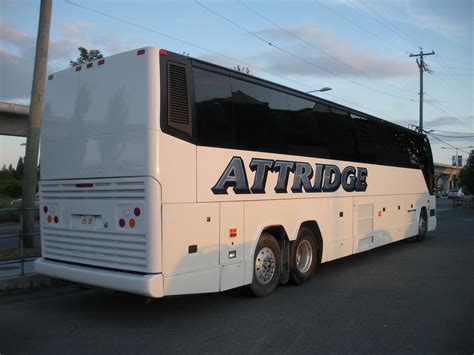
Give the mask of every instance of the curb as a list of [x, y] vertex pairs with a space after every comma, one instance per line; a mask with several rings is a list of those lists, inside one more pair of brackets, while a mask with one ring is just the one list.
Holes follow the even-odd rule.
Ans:
[[41, 275], [33, 274], [32, 275], [11, 277], [0, 279], [0, 295], [3, 295], [20, 292], [49, 287], [51, 287], [68, 284], [65, 281]]

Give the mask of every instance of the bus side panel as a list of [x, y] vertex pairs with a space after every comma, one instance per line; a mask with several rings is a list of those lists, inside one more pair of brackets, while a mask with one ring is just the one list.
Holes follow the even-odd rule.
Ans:
[[219, 262], [222, 268], [221, 273], [220, 290], [222, 291], [244, 285], [244, 245], [245, 241], [244, 226], [244, 202], [229, 202], [227, 203], [220, 203], [220, 253]]
[[353, 254], [353, 230], [352, 232], [353, 224], [353, 197], [344, 197], [342, 198], [337, 198], [329, 199], [329, 217], [330, 231], [326, 238], [329, 242], [325, 245], [329, 252], [328, 261], [340, 258], [349, 255]]
[[420, 208], [417, 204], [418, 200], [420, 200], [420, 195], [405, 195], [405, 212], [406, 210], [405, 219], [405, 223], [406, 227], [405, 232], [405, 239], [416, 235], [418, 231], [418, 221]]
[[164, 133], [158, 133], [159, 148], [158, 161], [156, 165], [158, 169], [156, 173], [162, 187], [162, 193], [163, 203], [173, 203], [196, 202], [196, 146], [192, 144]]
[[[245, 202], [244, 209], [245, 231], [245, 284], [252, 283], [254, 256], [256, 245], [261, 234], [264, 229], [269, 226], [283, 226], [287, 234], [290, 241], [296, 239], [301, 224], [306, 221], [317, 221], [325, 246], [327, 241], [325, 238], [329, 235], [328, 210], [328, 198], [320, 198], [318, 199], [286, 200], [260, 201], [251, 201]], [[323, 247], [323, 252], [322, 261], [326, 261], [328, 257], [327, 248]]]
[[388, 196], [380, 196], [376, 197], [374, 208], [375, 208], [374, 225], [375, 230], [379, 232], [377, 243], [379, 245], [387, 244], [398, 240], [403, 239], [405, 226], [404, 223], [404, 215], [405, 197], [402, 195], [392, 195]]
[[163, 204], [163, 259], [164, 293], [166, 295], [213, 292], [219, 291], [220, 270], [219, 265], [219, 203], [205, 203], [201, 204]]
[[161, 200], [161, 187], [155, 179], [149, 178], [147, 180], [145, 203], [147, 207], [145, 212], [147, 213], [147, 226], [146, 228], [148, 236], [147, 241], [147, 251], [148, 269], [150, 273], [158, 273], [162, 271], [162, 241], [161, 237], [162, 225], [162, 219], [158, 217], [162, 215]]
[[367, 197], [354, 197], [353, 232], [353, 254], [372, 249], [373, 247], [373, 241], [376, 235], [374, 223], [375, 207], [375, 196], [369, 196]]

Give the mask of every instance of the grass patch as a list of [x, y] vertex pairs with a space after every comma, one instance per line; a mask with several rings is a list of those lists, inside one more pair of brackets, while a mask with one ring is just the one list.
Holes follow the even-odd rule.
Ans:
[[[0, 250], [0, 261], [16, 260], [21, 258], [20, 249], [18, 248], [9, 248], [11, 249], [6, 249]], [[23, 251], [23, 257], [26, 258], [37, 257], [41, 256], [41, 247], [37, 246], [38, 247], [28, 248], [24, 248]]]

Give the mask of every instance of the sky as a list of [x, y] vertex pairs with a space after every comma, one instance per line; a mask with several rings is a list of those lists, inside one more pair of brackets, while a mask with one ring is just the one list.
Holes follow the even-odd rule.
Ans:
[[[424, 73], [424, 128], [428, 130], [435, 163], [449, 164], [457, 146], [465, 162], [470, 149], [465, 147], [474, 146], [474, 64], [474, 6], [472, 0], [373, 0], [253, 1], [248, 0], [226, 1], [195, 0], [169, 1], [55, 0], [53, 6], [49, 48], [48, 74], [68, 67], [69, 61], [78, 57], [78, 47], [98, 49], [106, 56], [145, 46], [155, 46], [229, 67], [248, 67], [253, 75], [306, 92], [330, 86], [331, 91], [315, 93], [320, 97], [345, 105], [404, 126], [419, 124], [419, 70], [414, 58], [409, 57], [410, 53], [435, 51], [435, 55], [424, 57], [433, 74]], [[29, 104], [40, 2], [33, 0], [0, 0], [0, 102]], [[16, 163], [24, 151], [25, 138], [0, 136], [0, 166]]]

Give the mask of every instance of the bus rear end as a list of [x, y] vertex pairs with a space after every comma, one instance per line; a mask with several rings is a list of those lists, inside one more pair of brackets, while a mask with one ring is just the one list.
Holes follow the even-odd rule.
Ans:
[[50, 75], [48, 79], [42, 127], [41, 146], [40, 216], [41, 226], [42, 257], [35, 262], [36, 272], [76, 282], [157, 297], [163, 296], [163, 286], [161, 264], [161, 189], [158, 179], [157, 144], [159, 124], [159, 81], [159, 49], [145, 48], [124, 53], [72, 68]]

